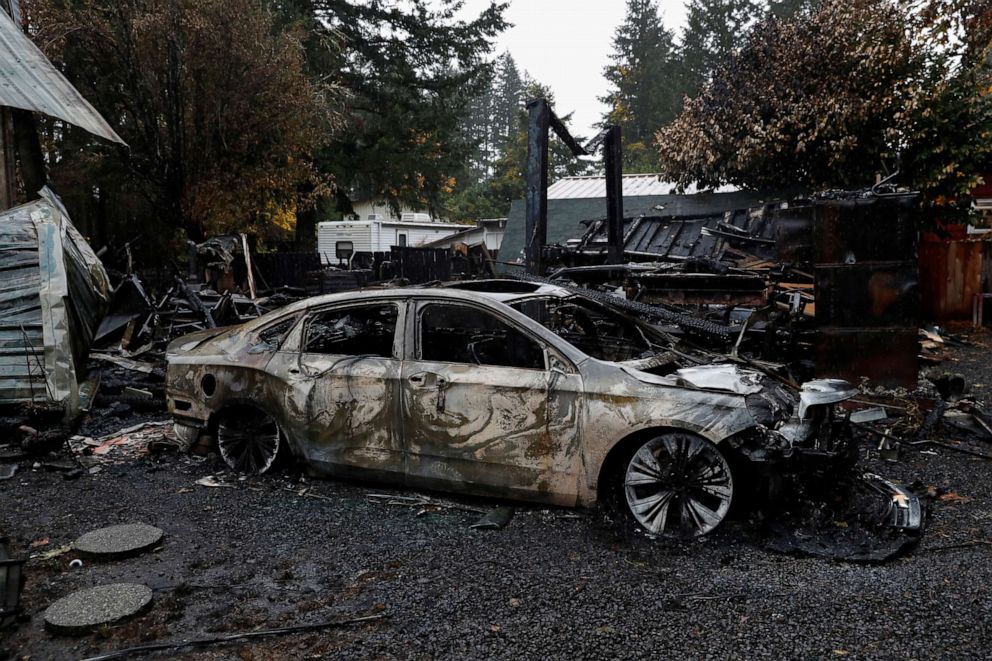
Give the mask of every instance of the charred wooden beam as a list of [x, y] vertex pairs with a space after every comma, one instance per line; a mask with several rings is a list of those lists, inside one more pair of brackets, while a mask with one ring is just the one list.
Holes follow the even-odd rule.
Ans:
[[526, 242], [525, 247], [527, 272], [536, 275], [543, 274], [543, 250], [546, 243], [547, 229], [548, 146], [549, 130], [552, 114], [547, 99], [534, 99], [527, 104], [528, 114], [528, 149], [526, 167], [526, 189], [525, 193], [526, 211]]
[[563, 123], [553, 112], [550, 112], [549, 119], [550, 128], [552, 128], [556, 134], [562, 141], [572, 152], [574, 156], [582, 156], [589, 155], [589, 152], [575, 140]]
[[604, 152], [607, 204], [607, 230], [608, 264], [619, 264], [623, 262], [623, 211], [621, 129], [619, 125], [611, 125], [604, 142]]

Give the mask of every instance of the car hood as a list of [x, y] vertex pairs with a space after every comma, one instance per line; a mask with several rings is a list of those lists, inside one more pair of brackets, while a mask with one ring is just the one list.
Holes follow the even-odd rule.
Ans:
[[727, 394], [744, 395], [755, 394], [762, 391], [762, 376], [759, 372], [744, 369], [732, 364], [714, 364], [680, 369], [668, 376], [657, 376], [627, 367], [622, 369], [642, 382], [673, 387], [683, 387]]

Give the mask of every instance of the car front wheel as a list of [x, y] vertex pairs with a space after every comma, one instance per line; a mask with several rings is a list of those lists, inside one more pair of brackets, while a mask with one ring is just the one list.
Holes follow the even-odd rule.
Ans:
[[620, 474], [622, 481], [619, 491], [623, 494], [630, 516], [645, 530], [655, 535], [674, 534], [689, 537], [705, 535], [715, 529], [725, 518], [730, 508], [734, 493], [734, 483], [730, 465], [720, 450], [712, 442], [690, 433], [669, 432], [647, 440], [633, 451]]

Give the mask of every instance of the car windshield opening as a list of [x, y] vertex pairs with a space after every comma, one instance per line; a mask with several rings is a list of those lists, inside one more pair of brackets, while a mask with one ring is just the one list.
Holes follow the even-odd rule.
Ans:
[[588, 355], [601, 360], [619, 362], [648, 357], [656, 353], [656, 349], [637, 324], [621, 315], [580, 297], [550, 297], [515, 302], [510, 306], [544, 326]]

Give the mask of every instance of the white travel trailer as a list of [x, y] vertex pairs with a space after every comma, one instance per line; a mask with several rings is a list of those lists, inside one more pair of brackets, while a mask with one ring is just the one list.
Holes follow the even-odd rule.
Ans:
[[368, 214], [367, 219], [322, 222], [318, 223], [317, 248], [322, 264], [337, 265], [350, 262], [356, 255], [369, 255], [379, 252], [389, 252], [393, 246], [419, 247], [466, 230], [471, 226], [431, 221], [429, 214], [413, 213], [403, 213], [401, 219], [391, 219], [379, 214]]

